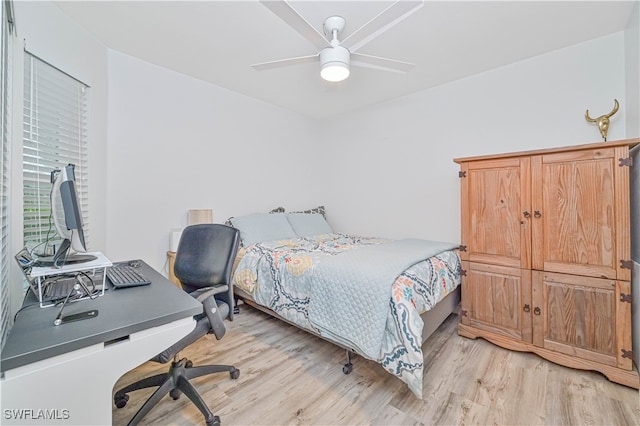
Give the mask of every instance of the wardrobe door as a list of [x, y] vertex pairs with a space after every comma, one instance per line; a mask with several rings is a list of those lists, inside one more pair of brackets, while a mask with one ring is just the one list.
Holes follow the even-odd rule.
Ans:
[[630, 287], [628, 282], [538, 271], [534, 271], [532, 280], [533, 294], [533, 342], [536, 346], [606, 365], [627, 370], [632, 369], [631, 344], [631, 304], [628, 296]]
[[467, 251], [462, 253], [464, 260], [518, 268], [530, 268], [530, 245], [531, 231], [530, 224], [532, 213], [530, 209], [530, 194], [529, 157], [476, 161], [463, 164], [462, 191], [462, 242]]
[[630, 271], [621, 271], [620, 261], [630, 257], [623, 241], [629, 241], [629, 228], [628, 167], [618, 165], [618, 148], [603, 148], [598, 149], [548, 154], [532, 157], [532, 209], [533, 269], [586, 276], [630, 280]]
[[531, 295], [531, 270], [476, 263], [463, 262], [463, 268], [466, 272], [463, 277], [462, 302], [462, 324], [494, 333], [520, 341], [532, 343], [531, 317], [532, 308]]

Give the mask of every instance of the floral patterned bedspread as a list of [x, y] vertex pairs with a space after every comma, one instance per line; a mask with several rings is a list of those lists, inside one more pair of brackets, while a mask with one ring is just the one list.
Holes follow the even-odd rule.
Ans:
[[[233, 279], [234, 284], [252, 295], [255, 301], [301, 327], [319, 333], [310, 323], [308, 314], [309, 298], [308, 278], [326, 256], [335, 256], [361, 246], [385, 244], [391, 240], [334, 233], [301, 238], [257, 243], [246, 248], [246, 252], [237, 267]], [[460, 284], [460, 259], [456, 250], [449, 250], [424, 260], [408, 268], [390, 285], [389, 294], [390, 313], [387, 319], [380, 355], [373, 361], [378, 362], [389, 372], [404, 381], [415, 395], [422, 399], [423, 354], [421, 349], [423, 321], [419, 314], [432, 308]]]

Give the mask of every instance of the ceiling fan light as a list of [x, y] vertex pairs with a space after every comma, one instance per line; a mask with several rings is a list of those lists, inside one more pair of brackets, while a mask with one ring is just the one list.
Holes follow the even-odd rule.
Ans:
[[349, 76], [350, 72], [348, 65], [340, 62], [330, 62], [322, 66], [320, 74], [323, 79], [327, 81], [333, 82], [337, 82], [345, 80]]
[[320, 73], [322, 78], [327, 81], [333, 82], [337, 82], [347, 79], [350, 73], [349, 65], [350, 55], [349, 51], [345, 48], [340, 46], [325, 48], [320, 53], [321, 70]]

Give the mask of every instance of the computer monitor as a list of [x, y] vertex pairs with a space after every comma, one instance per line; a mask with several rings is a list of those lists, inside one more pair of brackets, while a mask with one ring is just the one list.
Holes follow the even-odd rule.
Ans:
[[59, 170], [54, 170], [52, 174], [53, 186], [51, 197], [51, 206], [53, 219], [57, 232], [64, 239], [52, 258], [38, 258], [37, 263], [41, 265], [60, 267], [69, 263], [87, 262], [96, 259], [91, 255], [76, 255], [70, 252], [85, 253], [87, 249], [84, 233], [81, 207], [76, 188], [75, 173], [75, 165], [70, 164]]

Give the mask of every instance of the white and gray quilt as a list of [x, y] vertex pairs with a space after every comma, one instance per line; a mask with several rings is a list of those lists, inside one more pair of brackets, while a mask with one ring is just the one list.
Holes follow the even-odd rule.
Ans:
[[396, 241], [339, 234], [325, 234], [317, 236], [259, 243], [249, 246], [234, 275], [234, 284], [251, 293], [255, 301], [301, 327], [314, 332], [384, 366], [386, 370], [403, 380], [418, 397], [422, 398], [422, 377], [423, 357], [421, 348], [423, 323], [419, 313], [429, 310], [460, 284], [460, 260], [454, 244], [413, 239]]

